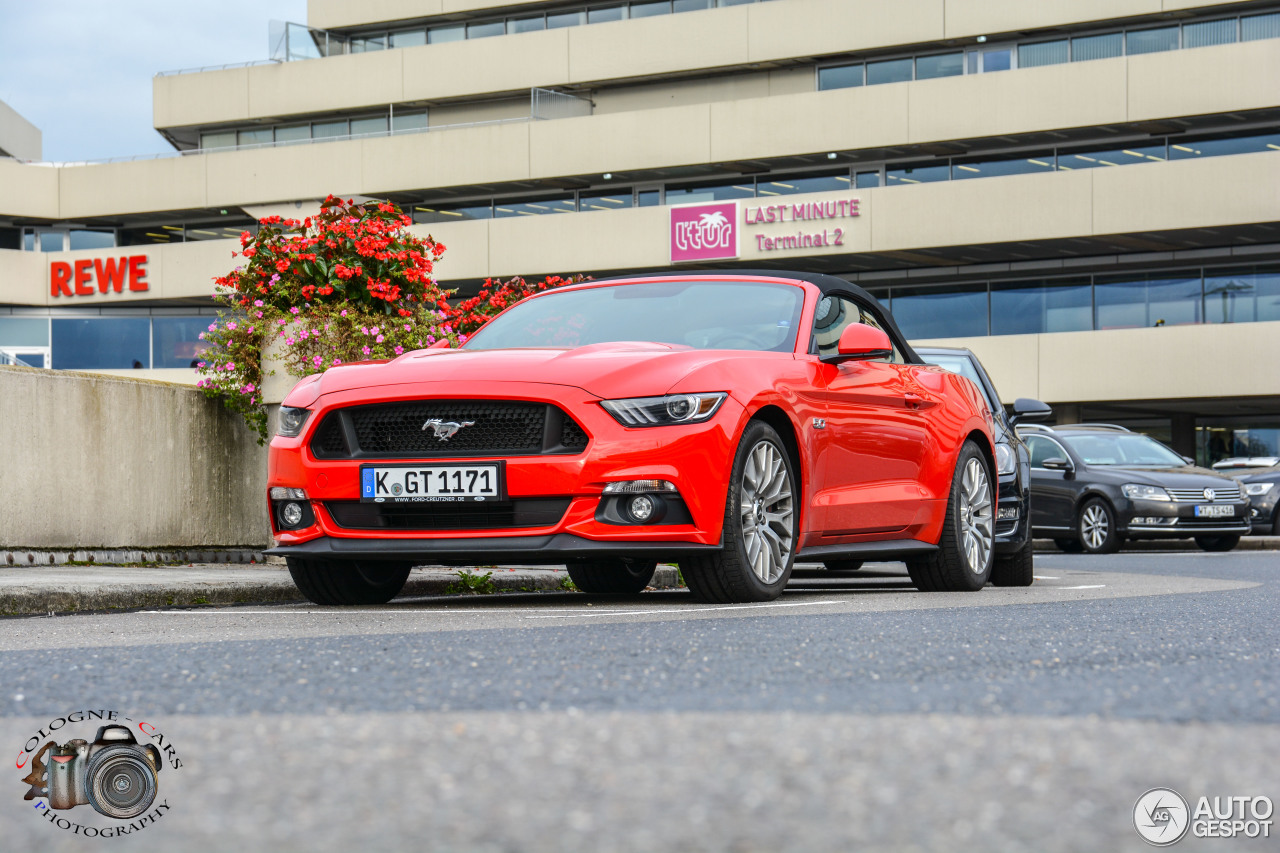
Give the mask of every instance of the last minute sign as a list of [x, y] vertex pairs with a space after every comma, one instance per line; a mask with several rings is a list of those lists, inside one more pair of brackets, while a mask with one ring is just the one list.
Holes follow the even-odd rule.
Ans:
[[146, 255], [135, 255], [118, 258], [81, 259], [70, 262], [55, 261], [50, 264], [51, 297], [93, 296], [111, 292], [122, 293], [126, 286], [131, 292], [149, 291], [146, 266], [148, 259]]

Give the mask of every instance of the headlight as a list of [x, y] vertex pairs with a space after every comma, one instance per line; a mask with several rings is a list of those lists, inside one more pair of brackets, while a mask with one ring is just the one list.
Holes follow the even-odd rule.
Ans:
[[1006, 443], [1001, 442], [995, 444], [995, 456], [997, 464], [997, 470], [999, 475], [1013, 474], [1017, 466], [1017, 456], [1010, 445]]
[[308, 409], [281, 407], [279, 411], [279, 420], [277, 430], [277, 435], [285, 437], [298, 437], [310, 413]]
[[1277, 484], [1260, 482], [1258, 483], [1247, 483], [1242, 485], [1248, 496], [1259, 496], [1264, 495], [1276, 487]]
[[727, 396], [724, 392], [706, 393], [674, 394], [661, 397], [634, 398], [602, 401], [601, 405], [622, 425], [630, 427], [645, 427], [703, 422], [708, 419], [716, 412]]
[[1163, 488], [1156, 486], [1137, 484], [1127, 484], [1122, 487], [1122, 493], [1126, 498], [1133, 500], [1172, 501], [1172, 496]]

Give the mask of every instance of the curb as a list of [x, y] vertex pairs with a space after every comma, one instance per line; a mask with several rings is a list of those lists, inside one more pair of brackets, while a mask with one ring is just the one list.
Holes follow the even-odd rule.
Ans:
[[[1182, 551], [1203, 553], [1192, 539], [1171, 539], [1163, 540], [1153, 539], [1151, 540], [1126, 540], [1121, 547], [1121, 553], [1143, 551], [1172, 552]], [[1256, 551], [1261, 550], [1265, 551], [1280, 550], [1280, 536], [1247, 536], [1242, 538], [1234, 550]], [[1051, 539], [1034, 539], [1033, 550], [1037, 553], [1062, 553]]]
[[174, 549], [80, 549], [76, 550], [54, 549], [22, 549], [6, 548], [0, 549], [0, 570], [7, 566], [33, 566], [83, 564], [96, 564], [109, 565], [144, 563], [183, 563], [187, 564], [264, 562], [265, 558], [260, 548], [226, 548]]

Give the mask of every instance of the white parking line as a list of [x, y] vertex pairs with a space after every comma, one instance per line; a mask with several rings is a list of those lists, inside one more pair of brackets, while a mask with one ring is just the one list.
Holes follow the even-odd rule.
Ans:
[[1047, 576], [1033, 575], [1034, 580], [1056, 580], [1060, 578], [1057, 576]]
[[1057, 588], [1063, 590], [1096, 589], [1105, 588], [1105, 584], [1101, 584], [1097, 585], [1085, 585], [1065, 587]]
[[775, 602], [747, 605], [729, 605], [689, 608], [673, 608], [638, 610], [614, 610], [604, 609], [594, 612], [575, 612], [562, 614], [542, 614], [524, 617], [528, 619], [575, 618], [602, 616], [659, 614], [741, 610], [767, 608], [797, 607], [840, 604], [847, 603], [843, 600], [829, 600], [827, 601], [790, 602]]

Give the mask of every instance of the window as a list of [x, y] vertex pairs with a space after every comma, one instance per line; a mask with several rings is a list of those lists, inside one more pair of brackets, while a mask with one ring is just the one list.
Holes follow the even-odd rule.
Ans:
[[596, 23], [623, 20], [626, 16], [626, 8], [621, 6], [599, 9], [591, 9], [587, 11], [587, 23]]
[[1020, 281], [992, 284], [990, 298], [990, 323], [992, 335], [1027, 334], [1089, 330], [1093, 329], [1091, 280], [1087, 277], [1065, 279]]
[[153, 329], [152, 333], [153, 339], [152, 367], [157, 368], [194, 368], [200, 360], [200, 355], [208, 345], [198, 336], [209, 327], [210, 317], [179, 317], [157, 316], [152, 319]]
[[312, 137], [318, 139], [345, 136], [349, 135], [348, 124], [346, 120], [316, 122], [312, 124]]
[[1183, 25], [1183, 47], [1190, 48], [1230, 43], [1236, 42], [1237, 21], [1233, 18], [1221, 20], [1190, 23]]
[[1126, 54], [1135, 55], [1173, 50], [1179, 48], [1179, 28], [1175, 26], [1143, 30], [1131, 30], [1126, 33]]
[[1018, 67], [1026, 68], [1065, 63], [1069, 61], [1069, 43], [1067, 39], [1018, 45]]
[[987, 73], [1012, 69], [1013, 60], [1013, 49], [1008, 47], [986, 49], [981, 51], [981, 73]]
[[397, 112], [393, 114], [391, 121], [392, 132], [425, 129], [428, 125], [427, 111]]
[[923, 183], [948, 180], [950, 176], [950, 167], [946, 164], [937, 164], [926, 162], [917, 164], [888, 167], [886, 171], [887, 185], [891, 186], [898, 185]]
[[1142, 145], [1136, 143], [1128, 147], [1059, 151], [1058, 168], [1062, 170], [1069, 170], [1123, 165], [1166, 160], [1164, 143]]
[[258, 128], [238, 131], [238, 145], [241, 146], [267, 144], [273, 143], [274, 139], [273, 129], [269, 127], [265, 128]]
[[881, 177], [879, 171], [868, 171], [866, 172], [858, 172], [855, 177], [856, 186], [858, 189], [880, 187], [881, 183]]
[[566, 12], [564, 13], [548, 13], [546, 19], [548, 29], [562, 28], [567, 27], [577, 26], [585, 23], [585, 12]]
[[69, 250], [113, 248], [116, 244], [115, 232], [111, 230], [71, 230], [69, 234]]
[[146, 317], [100, 317], [80, 319], [55, 317], [51, 319], [53, 366], [58, 369], [116, 369], [145, 368], [150, 365], [150, 319]]
[[929, 79], [942, 77], [962, 75], [964, 71], [964, 65], [963, 54], [959, 52], [953, 53], [916, 57], [915, 79]]
[[390, 33], [390, 44], [392, 48], [399, 48], [417, 46], [423, 45], [427, 43], [427, 32], [422, 29], [415, 29]]
[[692, 11], [710, 8], [713, 5], [711, 0], [673, 0], [673, 12], [679, 12]]
[[350, 53], [356, 53], [379, 51], [386, 48], [386, 36], [381, 34], [376, 36], [367, 36], [352, 39], [350, 43]]
[[1032, 468], [1044, 469], [1044, 460], [1056, 458], [1066, 460], [1070, 458], [1061, 445], [1046, 436], [1031, 434], [1019, 434], [1027, 445], [1030, 456], [1030, 464]]
[[1206, 269], [1204, 276], [1204, 316], [1207, 323], [1259, 322], [1280, 320], [1280, 266], [1224, 269]]
[[636, 195], [638, 206], [642, 207], [657, 206], [661, 204], [661, 189], [639, 190]]
[[857, 303], [839, 294], [833, 294], [822, 297], [815, 311], [814, 319], [813, 340], [817, 348], [817, 354], [821, 357], [837, 355], [839, 340], [845, 328], [854, 323], [862, 322], [862, 312]]
[[504, 35], [506, 32], [505, 21], [496, 21], [494, 22], [488, 22], [468, 24], [466, 30], [466, 37], [469, 39], [483, 38]]
[[1175, 273], [1125, 276], [1100, 276], [1095, 279], [1095, 326], [1099, 329], [1130, 328], [1200, 323], [1202, 314], [1201, 281], [1198, 274], [1193, 277], [1178, 277]]
[[848, 170], [818, 175], [782, 176], [770, 180], [760, 179], [757, 184], [757, 194], [761, 196], [769, 196], [837, 191], [849, 189], [850, 185]]
[[913, 59], [908, 58], [866, 63], [866, 81], [868, 85], [908, 81], [912, 80]]
[[610, 193], [590, 193], [584, 192], [579, 194], [580, 210], [585, 211], [622, 209], [632, 207], [633, 201], [633, 194], [629, 191]]
[[1260, 15], [1241, 17], [1241, 41], [1249, 41], [1267, 38], [1275, 38], [1280, 37], [1280, 12]]
[[47, 347], [49, 343], [49, 321], [47, 317], [0, 316], [0, 347], [10, 348], [19, 347]]
[[236, 144], [236, 132], [233, 130], [229, 131], [224, 131], [205, 133], [200, 134], [200, 148], [206, 150], [224, 148], [234, 148]]
[[1170, 138], [1170, 158], [1175, 160], [1207, 156], [1217, 156], [1246, 153], [1280, 150], [1280, 132], [1214, 137], [1192, 137], [1183, 139], [1175, 136]]
[[754, 183], [749, 177], [740, 182], [733, 183], [698, 184], [681, 187], [667, 187], [666, 192], [666, 204], [678, 204], [726, 200], [755, 197]]
[[432, 206], [415, 206], [413, 210], [413, 218], [415, 223], [425, 223], [455, 221], [471, 219], [489, 219], [494, 217], [493, 207], [490, 202], [472, 202], [463, 204]]
[[509, 200], [497, 201], [494, 208], [496, 218], [564, 213], [576, 211], [576, 205], [572, 194], [565, 194], [532, 199]]
[[352, 119], [350, 122], [350, 131], [352, 135], [372, 134], [379, 133], [385, 134], [388, 129], [388, 116], [378, 116], [376, 117], [371, 117]]
[[1010, 155], [995, 157], [958, 159], [953, 161], [951, 179], [958, 180], [985, 177], [1046, 172], [1054, 170], [1054, 153], [1050, 151], [1030, 155], [1026, 154]]
[[943, 287], [924, 287], [894, 288], [892, 310], [895, 318], [904, 335], [909, 339], [925, 339], [988, 335], [988, 302], [986, 283]]
[[630, 5], [630, 17], [634, 19], [669, 14], [672, 12], [672, 6], [670, 0], [660, 0], [660, 2], [635, 2]]
[[466, 39], [466, 29], [465, 24], [432, 28], [427, 33], [427, 40], [429, 44], [434, 44], [460, 41]]
[[1108, 34], [1078, 37], [1071, 40], [1071, 47], [1072, 61], [1083, 61], [1123, 56], [1123, 33], [1110, 33]]
[[508, 19], [507, 24], [507, 32], [512, 34], [544, 30], [546, 27], [546, 21], [544, 15], [536, 15], [536, 16]]
[[863, 64], [822, 67], [818, 72], [818, 90], [827, 90], [863, 86]]
[[310, 126], [306, 124], [301, 125], [283, 126], [275, 127], [275, 142], [280, 143], [292, 142], [310, 139], [311, 135], [311, 130]]
[[66, 248], [65, 235], [59, 231], [38, 231], [35, 232], [39, 243], [39, 251], [46, 253], [51, 252], [58, 252], [62, 251]]

